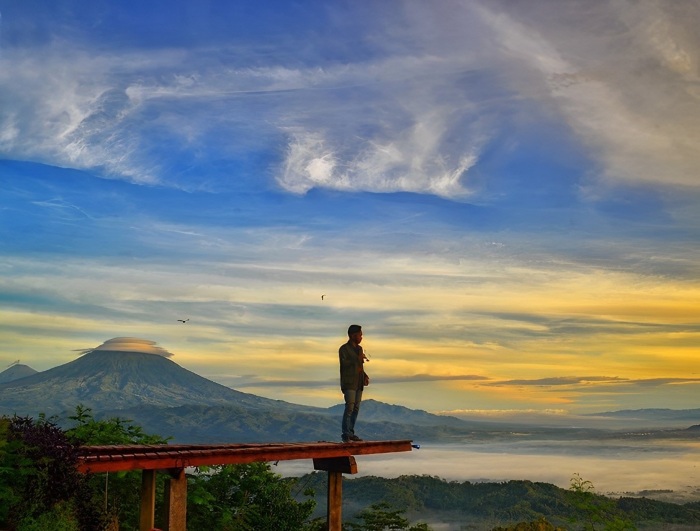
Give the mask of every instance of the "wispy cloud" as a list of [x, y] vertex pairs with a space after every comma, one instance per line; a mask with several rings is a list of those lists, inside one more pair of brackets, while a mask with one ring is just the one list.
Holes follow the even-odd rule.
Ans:
[[692, 26], [700, 14], [696, 5], [672, 6], [649, 0], [645, 2], [606, 2], [588, 6], [582, 11], [576, 2], [561, 2], [546, 15], [540, 6], [526, 13], [521, 9], [482, 9], [484, 19], [501, 39], [505, 50], [520, 66], [521, 77], [510, 80], [523, 86], [523, 68], [540, 75], [541, 94], [536, 98], [557, 106], [583, 141], [594, 150], [605, 176], [613, 180], [636, 181], [661, 185], [697, 186], [693, 168], [697, 165], [697, 155], [692, 147], [700, 137], [699, 119], [697, 62], [700, 43]]
[[[223, 378], [219, 377], [218, 381], [225, 381], [233, 387], [257, 387], [261, 388], [270, 387], [320, 387], [337, 386], [337, 379], [316, 380], [271, 379], [260, 376], [247, 376], [245, 377]], [[416, 374], [418, 375], [396, 376], [383, 375], [378, 378], [372, 377], [373, 385], [380, 384], [393, 384], [417, 382], [464, 381], [482, 381], [489, 380], [489, 378], [475, 375], [444, 375]]]
[[[373, 41], [372, 53], [360, 59], [322, 62], [319, 56], [306, 51], [310, 66], [288, 60], [287, 54], [268, 55], [264, 65], [232, 61], [231, 49], [210, 46], [150, 49], [148, 54], [112, 49], [90, 50], [90, 43], [55, 36], [39, 54], [4, 48], [0, 81], [16, 104], [2, 111], [0, 148], [6, 155], [89, 169], [136, 182], [184, 186], [159, 144], [167, 143], [169, 152], [208, 149], [214, 156], [237, 159], [236, 143], [251, 144], [247, 131], [258, 130], [258, 143], [286, 138], [286, 146], [271, 173], [283, 190], [300, 194], [317, 187], [344, 191], [415, 192], [462, 200], [475, 194], [472, 173], [484, 165], [483, 152], [503, 142], [504, 132], [548, 112], [559, 112], [580, 139], [580, 149], [596, 160], [609, 179], [695, 187], [696, 145], [700, 134], [697, 83], [698, 39], [691, 24], [698, 9], [689, 5], [669, 7], [650, 1], [635, 4], [603, 2], [582, 11], [577, 3], [561, 2], [554, 11], [540, 5], [499, 7], [500, 3], [458, 2], [430, 10], [431, 19], [420, 9], [404, 5], [394, 24], [386, 14], [378, 14], [387, 25], [385, 39]], [[591, 196], [597, 196], [593, 180], [586, 189]], [[224, 134], [233, 142], [210, 142]], [[421, 46], [405, 46], [412, 40]]]
[[491, 385], [504, 385], [527, 386], [531, 385], [536, 386], [566, 386], [592, 383], [596, 384], [605, 383], [617, 383], [629, 381], [627, 379], [614, 377], [596, 376], [584, 377], [556, 377], [531, 380], [522, 380], [524, 379], [495, 382]]

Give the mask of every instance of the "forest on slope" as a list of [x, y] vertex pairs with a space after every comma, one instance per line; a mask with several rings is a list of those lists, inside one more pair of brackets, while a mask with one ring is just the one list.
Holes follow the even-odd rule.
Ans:
[[[542, 519], [567, 529], [580, 529], [592, 518], [611, 521], [617, 516], [632, 525], [627, 529], [670, 529], [671, 524], [676, 529], [697, 529], [700, 524], [700, 501], [683, 504], [670, 503], [643, 497], [625, 497], [613, 498], [595, 493], [595, 486], [579, 476], [572, 477], [571, 489], [564, 489], [548, 483], [515, 480], [503, 482], [468, 482], [449, 481], [433, 476], [406, 475], [390, 479], [373, 476], [354, 478], [346, 476], [343, 487], [345, 515], [352, 517], [371, 505], [384, 502], [403, 509], [410, 520], [451, 526], [455, 529], [490, 530], [498, 526], [537, 521]], [[299, 484], [312, 488], [316, 492], [317, 510], [325, 508], [325, 474], [316, 472], [299, 477]], [[597, 529], [607, 529], [602, 523]]]

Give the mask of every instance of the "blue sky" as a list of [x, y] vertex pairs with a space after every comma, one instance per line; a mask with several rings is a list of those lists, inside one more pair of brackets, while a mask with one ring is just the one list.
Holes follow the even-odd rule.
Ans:
[[116, 337], [156, 353], [168, 352], [179, 365], [237, 389], [294, 402], [326, 406], [339, 402], [336, 352], [350, 323], [363, 324], [373, 382], [367, 396], [410, 407], [475, 415], [542, 413], [562, 415], [650, 407], [694, 408], [700, 382], [699, 181], [700, 101], [700, 5], [689, 1], [548, 1], [158, 2], [0, 1], [0, 359], [46, 370]]

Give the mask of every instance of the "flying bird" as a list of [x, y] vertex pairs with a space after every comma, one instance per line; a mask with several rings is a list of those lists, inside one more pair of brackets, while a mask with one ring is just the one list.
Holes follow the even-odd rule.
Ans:
[[184, 324], [185, 323], [189, 321], [189, 318], [188, 318], [184, 320], [180, 319], [178, 319], [178, 321]]

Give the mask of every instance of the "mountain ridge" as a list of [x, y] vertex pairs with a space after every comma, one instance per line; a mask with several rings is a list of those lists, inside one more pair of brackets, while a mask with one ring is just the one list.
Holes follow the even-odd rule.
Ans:
[[[0, 415], [36, 416], [40, 415], [68, 419], [78, 406], [89, 408], [97, 419], [117, 417], [135, 422], [149, 432], [189, 443], [237, 441], [252, 442], [338, 440], [344, 404], [340, 403], [327, 408], [301, 405], [238, 391], [203, 377], [158, 354], [128, 351], [94, 350], [68, 363], [0, 384]], [[431, 413], [369, 399], [362, 402], [361, 436], [370, 439], [405, 439], [448, 442], [485, 441], [504, 440], [516, 434], [532, 439], [544, 436], [558, 438], [598, 437], [604, 432], [591, 428], [561, 428], [521, 424], [516, 422], [500, 423], [493, 420], [471, 420]], [[658, 431], [654, 437], [700, 437], [696, 426], [672, 431]], [[697, 425], [696, 414], [699, 410], [687, 410], [687, 418]], [[632, 430], [618, 435], [630, 438], [640, 436]], [[652, 410], [651, 416], [661, 416], [660, 410]]]
[[[634, 418], [655, 419], [695, 419], [700, 420], [700, 408], [683, 409], [661, 408], [638, 408], [589, 413], [581, 416], [592, 417]], [[4, 384], [13, 383], [18, 386], [31, 385], [32, 381], [18, 383], [16, 381], [30, 376], [50, 374], [58, 368], [73, 364], [75, 360], [45, 371], [37, 371], [28, 365], [16, 363], [0, 372], [0, 392]], [[377, 402], [384, 405], [399, 408], [382, 414], [391, 416], [386, 420], [394, 420], [397, 413], [411, 412], [448, 419], [452, 422], [464, 422], [464, 419], [448, 415], [438, 415], [421, 410], [417, 410], [395, 405]], [[210, 383], [249, 397], [255, 397], [265, 401], [269, 400], [277, 404], [286, 404], [302, 408], [306, 407], [315, 408], [315, 406], [304, 406], [279, 400], [269, 399], [248, 393], [241, 392], [201, 376], [184, 368], [172, 361], [168, 360], [178, 367]], [[155, 356], [167, 359], [162, 356], [146, 353], [114, 351], [103, 351], [97, 352], [93, 351], [82, 356], [81, 359], [91, 355], [100, 355], [114, 353], [121, 355], [133, 354], [147, 356]], [[337, 413], [342, 407], [342, 403], [330, 407]], [[370, 403], [372, 399], [363, 401], [364, 404]], [[2, 401], [0, 396], [0, 407]]]
[[[221, 442], [226, 441], [265, 442], [275, 440], [336, 440], [339, 436], [343, 404], [327, 408], [300, 405], [241, 392], [212, 381], [182, 367], [163, 356], [148, 353], [101, 350], [89, 352], [72, 361], [54, 368], [0, 385], [0, 414], [26, 416], [45, 415], [68, 419], [78, 405], [90, 409], [97, 419], [114, 417], [125, 418], [166, 437], [171, 436], [179, 442]], [[471, 423], [459, 419], [434, 415], [427, 412], [383, 403], [369, 399], [363, 402], [363, 427], [369, 437], [380, 439], [395, 438], [409, 438], [413, 435], [447, 430], [451, 436], [465, 431]]]

